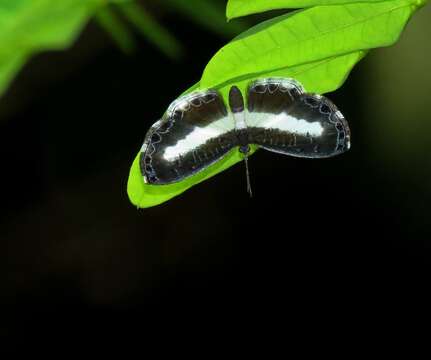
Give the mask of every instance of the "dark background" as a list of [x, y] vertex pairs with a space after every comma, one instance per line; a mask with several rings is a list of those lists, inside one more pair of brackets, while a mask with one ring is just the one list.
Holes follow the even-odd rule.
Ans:
[[396, 47], [375, 50], [357, 66], [344, 86], [329, 96], [348, 118], [352, 133], [352, 149], [340, 157], [319, 161], [295, 159], [259, 150], [250, 161], [254, 198], [248, 199], [243, 165], [237, 165], [157, 207], [138, 210], [128, 202], [126, 187], [129, 168], [150, 125], [157, 120], [171, 101], [199, 79], [205, 64], [226, 41], [174, 15], [162, 18], [186, 46], [186, 57], [176, 62], [168, 59], [141, 39], [140, 51], [130, 57], [120, 53], [94, 22], [89, 25], [73, 48], [65, 52], [40, 54], [27, 65], [0, 102], [1, 205], [0, 212], [0, 303], [2, 311], [1, 333], [16, 339], [49, 335], [50, 339], [76, 333], [102, 337], [118, 333], [138, 337], [145, 330], [153, 330], [153, 321], [163, 328], [174, 317], [182, 317], [179, 327], [196, 318], [208, 324], [219, 318], [254, 324], [274, 320], [300, 328], [316, 322], [365, 322], [375, 313], [389, 318], [403, 310], [413, 311], [429, 283], [431, 256], [430, 226], [431, 166], [429, 159], [430, 113], [429, 37], [431, 13], [426, 7], [412, 20]]

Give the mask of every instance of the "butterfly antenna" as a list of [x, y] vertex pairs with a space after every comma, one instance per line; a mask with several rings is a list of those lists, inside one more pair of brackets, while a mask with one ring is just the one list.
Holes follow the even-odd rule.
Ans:
[[247, 191], [249, 194], [251, 199], [253, 196], [252, 189], [251, 187], [250, 176], [248, 162], [248, 157], [247, 154], [244, 158], [245, 164], [246, 173], [247, 187]]

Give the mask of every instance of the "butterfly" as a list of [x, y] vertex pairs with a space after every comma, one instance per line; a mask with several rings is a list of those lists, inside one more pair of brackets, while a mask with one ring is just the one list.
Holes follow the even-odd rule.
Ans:
[[342, 114], [332, 102], [322, 95], [307, 93], [299, 82], [289, 78], [263, 78], [253, 82], [248, 86], [246, 100], [237, 85], [230, 88], [228, 99], [229, 109], [225, 104], [222, 95], [215, 89], [192, 92], [177, 99], [168, 108], [163, 117], [152, 126], [147, 133], [140, 154], [140, 169], [145, 182], [152, 185], [163, 185], [179, 182], [205, 169], [224, 157], [235, 148], [244, 155], [247, 173], [247, 186], [251, 196], [251, 191], [247, 161], [251, 144], [273, 152], [303, 158], [328, 158], [342, 153], [350, 149], [350, 132], [347, 122]]

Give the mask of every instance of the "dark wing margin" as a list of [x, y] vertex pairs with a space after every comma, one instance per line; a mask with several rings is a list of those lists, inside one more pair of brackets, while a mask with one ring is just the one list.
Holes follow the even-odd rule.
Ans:
[[248, 95], [248, 108], [247, 121], [249, 133], [249, 142], [256, 144], [267, 150], [297, 157], [312, 158], [322, 158], [334, 156], [347, 151], [350, 146], [350, 132], [347, 122], [344, 117], [334, 104], [324, 96], [304, 93], [302, 87], [293, 80], [287, 79], [266, 79], [250, 84]]
[[234, 125], [228, 114], [226, 107], [220, 94], [214, 90], [206, 90], [192, 93], [179, 98], [171, 104], [161, 120], [155, 123], [148, 132], [141, 150], [140, 161], [140, 169], [146, 183], [160, 185], [178, 182], [202, 170], [223, 157], [234, 147], [236, 138], [233, 133]]

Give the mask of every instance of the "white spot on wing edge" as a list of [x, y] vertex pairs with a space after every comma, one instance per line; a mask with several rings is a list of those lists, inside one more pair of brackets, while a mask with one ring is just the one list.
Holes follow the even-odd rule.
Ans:
[[335, 116], [339, 117], [340, 118], [344, 119], [344, 117], [342, 113], [340, 113], [342, 112], [338, 110], [335, 112]]

